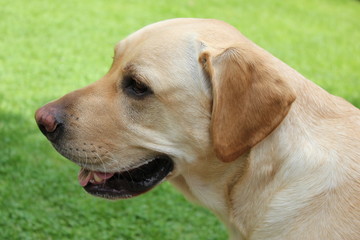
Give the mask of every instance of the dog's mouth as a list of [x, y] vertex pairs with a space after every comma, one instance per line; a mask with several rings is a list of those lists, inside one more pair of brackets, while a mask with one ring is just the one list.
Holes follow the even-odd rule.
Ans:
[[107, 173], [88, 170], [84, 168], [81, 168], [78, 178], [81, 186], [89, 193], [95, 196], [111, 199], [121, 199], [134, 197], [148, 191], [165, 179], [173, 169], [174, 167], [173, 161], [167, 156], [160, 156], [162, 157], [157, 157], [138, 167], [126, 171], [113, 173]]

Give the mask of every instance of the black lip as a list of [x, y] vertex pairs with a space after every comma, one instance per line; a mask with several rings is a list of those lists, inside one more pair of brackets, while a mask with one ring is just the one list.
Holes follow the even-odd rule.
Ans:
[[94, 184], [89, 182], [84, 188], [87, 192], [93, 195], [100, 197], [111, 199], [121, 199], [134, 197], [143, 193], [147, 192], [159, 183], [173, 170], [174, 166], [173, 161], [167, 156], [160, 156], [149, 162], [136, 168], [123, 172], [119, 173], [115, 173], [114, 176], [108, 179], [102, 184]]

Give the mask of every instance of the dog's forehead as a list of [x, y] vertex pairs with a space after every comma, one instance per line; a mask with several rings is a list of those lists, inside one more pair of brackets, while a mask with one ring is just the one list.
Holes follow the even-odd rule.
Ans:
[[230, 25], [218, 20], [200, 19], [173, 19], [149, 25], [135, 32], [117, 44], [115, 48], [115, 58], [113, 66], [114, 69], [122, 69], [123, 73], [126, 73], [127, 66], [135, 66], [136, 72], [140, 75], [145, 76], [144, 79], [150, 79], [147, 83], [153, 86], [152, 82], [156, 82], [156, 88], [166, 89], [170, 86], [182, 87], [197, 82], [186, 80], [190, 78], [197, 79], [202, 79], [202, 72], [199, 58], [204, 49], [211, 47], [222, 49], [238, 38], [239, 32]]
[[198, 32], [188, 26], [189, 21], [175, 20], [177, 21], [169, 21], [161, 22], [147, 26], [137, 31], [118, 43], [115, 48], [115, 61], [117, 62], [116, 66], [126, 70], [128, 65], [137, 66], [136, 70], [142, 69], [145, 71], [150, 71], [156, 68], [157, 70], [166, 68], [169, 71], [173, 70], [170, 68], [183, 69], [188, 69], [197, 62], [198, 56], [202, 46], [198, 40]]
[[135, 53], [140, 53], [143, 55], [161, 55], [163, 57], [167, 56], [165, 52], [171, 50], [175, 50], [178, 48], [183, 48], [186, 43], [191, 39], [195, 37], [196, 33], [190, 29], [185, 29], [184, 26], [168, 24], [165, 25], [161, 23], [157, 24], [153, 24], [145, 27], [137, 31], [130, 35], [126, 38], [121, 41], [116, 45], [115, 50], [116, 55], [127, 55]]
[[205, 42], [215, 47], [222, 47], [227, 45], [241, 35], [237, 29], [226, 23], [218, 20], [210, 19], [202, 19], [183, 18], [179, 19], [172, 19], [163, 21], [149, 25], [133, 33], [116, 45], [115, 50], [116, 54], [120, 54], [126, 51], [143, 51], [142, 54], [157, 54], [162, 53], [162, 56], [166, 56], [165, 51], [172, 51], [181, 48], [186, 48], [190, 41], [200, 41]]

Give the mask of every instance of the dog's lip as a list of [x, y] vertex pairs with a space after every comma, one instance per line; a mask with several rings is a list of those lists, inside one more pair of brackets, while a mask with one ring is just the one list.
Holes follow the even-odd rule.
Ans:
[[91, 171], [81, 167], [78, 178], [81, 186], [89, 193], [96, 196], [111, 199], [120, 199], [133, 197], [139, 195], [148, 191], [161, 182], [172, 172], [174, 165], [170, 157], [166, 156], [158, 156], [137, 167], [130, 169], [126, 171], [109, 173], [110, 172], [106, 172]]

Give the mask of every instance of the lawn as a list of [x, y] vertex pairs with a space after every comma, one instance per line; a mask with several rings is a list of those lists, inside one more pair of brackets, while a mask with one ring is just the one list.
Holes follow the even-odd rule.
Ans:
[[224, 1], [206, 0], [186, 0], [182, 1], [150, 0], [107, 1], [85, 0], [74, 1], [64, 0], [41, 1], [2, 0], [0, 10], [0, 239], [122, 239], [126, 240], [141, 239], [174, 239], [195, 240], [226, 239], [227, 234], [224, 227], [209, 211], [189, 203], [173, 188], [166, 182], [147, 194], [134, 199], [119, 201], [109, 201], [92, 197], [84, 192], [77, 182], [78, 167], [56, 153], [38, 130], [33, 118], [34, 112], [38, 107], [70, 91], [93, 82], [106, 73], [112, 61], [113, 47], [119, 40], [145, 25], [167, 18], [184, 17], [218, 18], [230, 23], [255, 42], [333, 94], [344, 97], [360, 108], [360, 2], [353, 0], [301, 0], [287, 1], [281, 0], [263, 1], [228, 0]]

